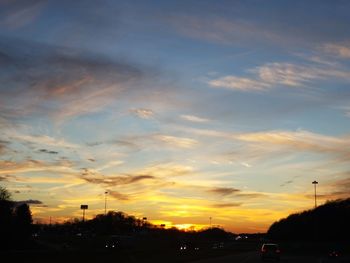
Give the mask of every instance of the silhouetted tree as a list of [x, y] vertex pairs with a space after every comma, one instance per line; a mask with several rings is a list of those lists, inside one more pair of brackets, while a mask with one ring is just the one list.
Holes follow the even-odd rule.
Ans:
[[16, 233], [18, 237], [22, 238], [26, 238], [30, 236], [32, 231], [32, 224], [33, 220], [32, 219], [32, 215], [29, 206], [26, 204], [22, 204], [18, 206], [17, 206], [14, 211], [14, 221], [16, 228]]
[[13, 216], [12, 215], [13, 202], [11, 200], [11, 195], [7, 189], [3, 187], [0, 186], [0, 249], [2, 248], [6, 248], [9, 246], [12, 235]]

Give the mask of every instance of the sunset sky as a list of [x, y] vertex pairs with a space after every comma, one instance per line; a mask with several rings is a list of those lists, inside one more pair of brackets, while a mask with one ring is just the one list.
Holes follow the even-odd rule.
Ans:
[[15, 201], [29, 201], [36, 222], [59, 222], [81, 216], [80, 204], [88, 204], [87, 218], [104, 212], [104, 193], [108, 190], [107, 209], [147, 218], [150, 222], [172, 226], [208, 227], [211, 217], [212, 223], [234, 232], [264, 232], [275, 221], [293, 212], [314, 208], [312, 181], [318, 180], [318, 203], [350, 196], [350, 1], [303, 0], [191, 1], [136, 1], [0, 0], [0, 185], [10, 190]]

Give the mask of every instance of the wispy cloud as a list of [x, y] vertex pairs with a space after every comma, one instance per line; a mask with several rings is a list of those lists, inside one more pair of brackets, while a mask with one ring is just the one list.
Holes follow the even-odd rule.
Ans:
[[44, 205], [42, 201], [38, 200], [28, 199], [30, 200], [26, 200], [16, 201], [15, 202], [16, 205], [20, 205], [24, 204], [33, 205], [37, 206], [46, 207], [46, 205]]
[[[78, 148], [80, 147], [76, 144], [68, 142], [63, 138], [56, 138], [46, 135], [29, 135], [19, 132], [11, 132], [13, 133], [8, 133], [7, 136], [12, 140], [17, 142], [21, 142], [25, 144], [29, 144], [37, 147], [44, 146], [49, 146], [63, 148]], [[45, 148], [43, 152], [49, 153], [47, 152]]]
[[342, 58], [346, 59], [350, 58], [350, 42], [341, 44], [333, 43], [324, 44], [321, 49], [325, 52], [336, 56]]
[[206, 118], [199, 117], [194, 115], [181, 115], [180, 117], [185, 120], [193, 122], [202, 123], [209, 122], [210, 120]]
[[233, 194], [241, 191], [239, 189], [231, 188], [217, 187], [219, 188], [215, 188], [208, 190], [208, 192], [224, 196]]
[[164, 143], [164, 144], [175, 147], [182, 148], [191, 148], [195, 147], [198, 143], [199, 142], [195, 140], [190, 138], [179, 137], [167, 135], [163, 135], [159, 134], [160, 135], [154, 135], [154, 139]]
[[[64, 173], [74, 173], [75, 171], [73, 168], [73, 163], [69, 162], [65, 160], [61, 160], [52, 162], [46, 162], [42, 160], [27, 159], [29, 160], [17, 161], [5, 161], [1, 160], [0, 163], [1, 167], [0, 174], [6, 175], [7, 174], [12, 174], [14, 175], [23, 173], [32, 172], [36, 171], [37, 172], [41, 171], [50, 172], [54, 171]], [[27, 180], [31, 181], [31, 177]], [[21, 178], [24, 179], [26, 178]]]
[[215, 208], [224, 208], [237, 207], [242, 205], [242, 203], [238, 203], [232, 202], [234, 203], [221, 203], [213, 204], [212, 206]]
[[59, 152], [50, 150], [44, 149], [39, 149], [39, 152], [43, 153], [52, 154], [59, 154], [57, 153]]
[[[117, 61], [81, 51], [65, 48], [59, 48], [41, 44], [36, 44], [29, 42], [23, 43], [13, 40], [6, 40], [0, 43], [0, 49], [9, 59], [9, 63], [0, 64], [1, 69], [6, 66], [8, 74], [0, 76], [1, 81], [5, 82], [12, 87], [12, 91], [17, 90], [18, 95], [14, 98], [8, 90], [0, 89], [2, 96], [2, 102], [0, 108], [5, 116], [45, 114], [61, 120], [84, 114], [98, 112], [108, 106], [122, 95], [129, 87], [130, 82], [134, 81], [133, 87], [137, 87], [136, 82], [144, 76], [142, 70], [136, 65], [122, 61]], [[26, 59], [27, 54], [31, 54], [31, 59]]]
[[7, 145], [10, 143], [8, 141], [0, 140], [0, 155], [4, 153], [7, 148]]
[[323, 135], [301, 130], [293, 132], [289, 131], [278, 131], [262, 132], [252, 133], [238, 134], [236, 137], [237, 139], [248, 142], [257, 143], [269, 144], [271, 146], [275, 145], [287, 147], [291, 149], [303, 151], [309, 151], [319, 153], [328, 153], [335, 154], [344, 155], [348, 156], [350, 153], [348, 147], [344, 147], [345, 145], [349, 145], [347, 138], [340, 138], [328, 136]]
[[2, 175], [0, 175], [0, 181], [11, 181], [16, 180], [16, 177], [12, 175], [6, 174]]
[[277, 42], [284, 41], [284, 36], [268, 28], [265, 28], [261, 25], [240, 19], [230, 19], [222, 17], [209, 15], [210, 19], [193, 15], [178, 15], [174, 16], [169, 16], [163, 20], [167, 22], [171, 25], [181, 34], [191, 38], [199, 39], [226, 45], [239, 43], [254, 39], [262, 41], [270, 41], [272, 40]]
[[218, 87], [235, 90], [249, 91], [270, 89], [277, 86], [296, 87], [304, 87], [317, 80], [335, 79], [348, 82], [350, 79], [350, 71], [331, 66], [330, 67], [326, 67], [318, 65], [303, 65], [287, 63], [278, 63], [268, 63], [250, 70], [248, 71], [253, 74], [250, 78], [231, 75], [222, 77], [208, 81], [208, 84], [213, 87]]
[[109, 190], [108, 193], [111, 196], [116, 199], [121, 201], [125, 201], [129, 200], [129, 196], [125, 194], [123, 194], [117, 191], [113, 191]]
[[124, 185], [131, 184], [144, 180], [154, 179], [154, 177], [150, 175], [130, 175], [110, 176], [105, 176], [98, 174], [96, 174], [87, 169], [81, 174], [81, 179], [85, 180], [87, 182], [94, 184], [98, 184], [111, 187], [112, 186]]
[[131, 109], [130, 112], [136, 116], [143, 119], [149, 119], [153, 117], [154, 113], [151, 109], [139, 108], [141, 109]]
[[240, 90], [244, 91], [249, 90], [262, 90], [270, 87], [270, 85], [266, 83], [260, 82], [257, 80], [235, 76], [231, 75], [231, 76], [220, 77], [220, 78], [209, 81], [208, 84], [213, 87], [224, 88], [235, 90]]
[[162, 164], [158, 164], [141, 169], [138, 173], [149, 174], [156, 177], [161, 178], [165, 178], [169, 179], [173, 177], [176, 177], [190, 174], [194, 171], [193, 167], [185, 165], [181, 165], [174, 163], [164, 163]]
[[14, 29], [19, 28], [25, 26], [29, 24], [37, 18], [46, 4], [47, 0], [31, 0], [27, 1], [23, 0], [15, 0], [13, 1], [1, 1], [0, 4], [1, 9], [0, 14], [1, 18], [0, 22], [0, 26], [5, 26]]

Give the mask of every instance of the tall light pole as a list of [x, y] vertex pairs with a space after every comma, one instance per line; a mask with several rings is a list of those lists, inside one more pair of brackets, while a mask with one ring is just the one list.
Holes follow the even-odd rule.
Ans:
[[212, 217], [209, 217], [210, 223], [210, 230], [212, 227]]
[[315, 209], [317, 206], [317, 199], [316, 190], [316, 186], [318, 183], [316, 180], [311, 183], [314, 184], [314, 191], [315, 205]]
[[81, 205], [81, 210], [83, 210], [83, 217], [82, 221], [85, 222], [85, 210], [88, 209], [88, 205]]
[[107, 197], [108, 191], [105, 191], [105, 216], [107, 212]]

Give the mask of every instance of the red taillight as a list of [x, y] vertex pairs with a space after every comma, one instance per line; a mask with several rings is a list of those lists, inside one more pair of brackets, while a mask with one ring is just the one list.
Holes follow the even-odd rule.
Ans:
[[267, 251], [264, 249], [262, 249], [261, 252], [264, 253]]

